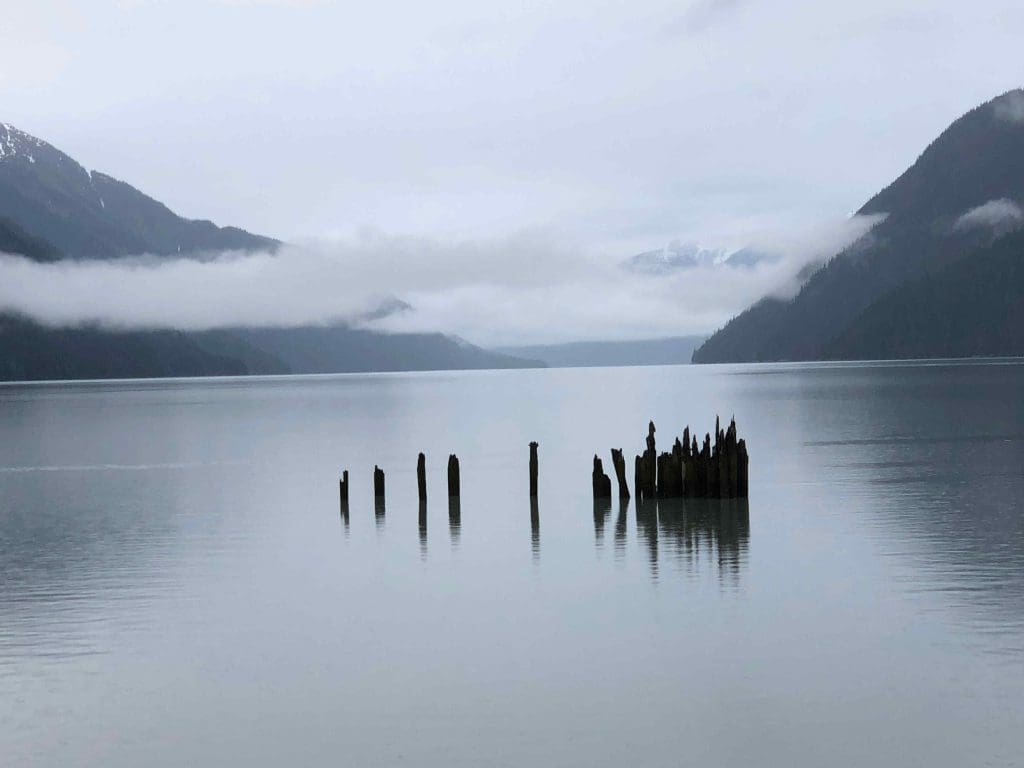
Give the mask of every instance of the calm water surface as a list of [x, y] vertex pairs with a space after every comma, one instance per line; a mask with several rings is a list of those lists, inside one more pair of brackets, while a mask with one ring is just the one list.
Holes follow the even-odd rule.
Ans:
[[[1024, 363], [1004, 362], [941, 364], [636, 368], [0, 386], [0, 764], [14, 766], [350, 765], [481, 766], [712, 766], [1024, 766]], [[662, 447], [688, 423], [705, 432], [718, 414], [735, 415], [752, 455], [750, 504], [594, 507], [590, 495], [591, 456], [622, 446], [631, 462], [654, 418]], [[450, 451], [460, 455], [463, 487], [459, 522], [450, 520], [444, 469]], [[540, 442], [540, 499], [534, 511], [527, 496], [528, 441]], [[422, 525], [416, 500], [415, 461], [426, 451], [430, 502]], [[370, 477], [375, 462], [387, 471], [387, 510], [375, 514]], [[349, 523], [338, 514], [337, 478], [342, 467], [352, 471]]]

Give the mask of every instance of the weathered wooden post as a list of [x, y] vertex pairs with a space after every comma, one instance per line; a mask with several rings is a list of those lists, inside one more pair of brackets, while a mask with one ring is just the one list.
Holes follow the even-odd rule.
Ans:
[[418, 494], [419, 500], [421, 504], [426, 502], [427, 498], [426, 487], [425, 462], [425, 456], [422, 452], [418, 454], [417, 465], [417, 472]]
[[374, 490], [374, 494], [375, 498], [383, 501], [385, 497], [385, 476], [383, 471], [379, 467], [375, 465], [373, 478]]
[[592, 482], [594, 499], [611, 499], [611, 481], [608, 475], [603, 471], [603, 467], [601, 459], [595, 454], [593, 462]]
[[344, 470], [341, 478], [339, 481], [339, 489], [340, 503], [343, 511], [347, 512], [349, 499], [349, 474], [347, 470]]
[[450, 498], [458, 498], [460, 495], [460, 475], [459, 460], [454, 453], [449, 456], [447, 472], [448, 476], [448, 494]]
[[534, 498], [538, 496], [538, 458], [537, 451], [539, 443], [535, 442], [530, 442], [529, 474], [530, 482], [530, 497]]
[[658, 460], [656, 451], [655, 428], [653, 420], [649, 424], [649, 431], [646, 441], [647, 447], [642, 456], [636, 457], [635, 489], [638, 500], [655, 498], [657, 491], [657, 482]]
[[737, 432], [735, 420], [733, 417], [726, 433], [726, 468], [728, 479], [728, 498], [737, 498], [738, 494], [738, 455]]
[[647, 450], [644, 455], [644, 488], [643, 495], [644, 499], [652, 499], [656, 497], [657, 491], [657, 457], [655, 435], [656, 428], [652, 420], [649, 423], [649, 433], [646, 440]]
[[622, 450], [613, 448], [611, 451], [613, 466], [617, 479], [619, 494], [619, 498], [627, 499], [631, 497], [627, 482], [625, 464]]
[[710, 438], [710, 434], [706, 434], [706, 439], [708, 450], [707, 496], [710, 498], [718, 498], [719, 494], [718, 462]]
[[748, 498], [749, 492], [748, 471], [749, 459], [745, 440], [741, 439], [737, 441], [737, 496], [742, 499]]

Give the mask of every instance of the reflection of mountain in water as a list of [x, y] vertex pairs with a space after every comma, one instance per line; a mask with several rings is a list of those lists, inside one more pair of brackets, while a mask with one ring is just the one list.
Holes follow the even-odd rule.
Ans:
[[[749, 516], [749, 502], [744, 499], [664, 499], [639, 503], [635, 510], [638, 541], [647, 554], [652, 577], [657, 578], [662, 561], [676, 564], [682, 572], [692, 573], [712, 562], [721, 581], [734, 586], [738, 584], [741, 570], [746, 563], [750, 537]], [[628, 501], [620, 501], [614, 527], [615, 548], [620, 555], [626, 546]], [[594, 505], [595, 538], [599, 547], [603, 544], [605, 525], [611, 513], [611, 503], [597, 500]]]
[[1024, 366], [1010, 363], [982, 364], [950, 364], [848, 369], [824, 369], [800, 372], [803, 428], [811, 460], [819, 466], [807, 469], [814, 475], [853, 489], [879, 545], [913, 570], [907, 577], [914, 588], [937, 594], [972, 625], [992, 623], [999, 631], [1019, 632], [1024, 625], [1024, 415], [1020, 394], [1024, 389]]

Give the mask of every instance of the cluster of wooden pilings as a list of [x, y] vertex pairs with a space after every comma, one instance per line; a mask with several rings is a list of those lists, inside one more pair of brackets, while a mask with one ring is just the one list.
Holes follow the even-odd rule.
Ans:
[[[738, 439], [735, 420], [724, 431], [716, 417], [714, 443], [709, 432], [700, 446], [687, 425], [681, 438], [676, 438], [671, 451], [657, 454], [654, 423], [650, 421], [645, 451], [634, 458], [634, 486], [638, 501], [681, 498], [744, 499], [748, 497], [748, 455], [745, 440]], [[447, 467], [448, 493], [451, 515], [458, 516], [461, 479], [459, 460], [455, 454], [450, 454]], [[592, 486], [594, 499], [609, 499], [613, 496], [611, 479], [604, 471], [601, 458], [595, 454], [593, 461]], [[536, 518], [536, 499], [538, 495], [538, 442], [530, 442], [529, 447], [529, 491], [531, 502], [531, 516]], [[626, 464], [622, 449], [611, 449], [611, 459], [617, 481], [619, 497], [626, 500], [631, 497], [626, 474]], [[425, 507], [427, 499], [426, 458], [424, 453], [418, 453], [416, 471], [421, 521], [425, 523]], [[378, 519], [384, 515], [385, 473], [376, 465], [373, 471], [373, 485]], [[339, 482], [339, 490], [342, 513], [347, 515], [349, 496], [349, 473], [345, 469]]]
[[[737, 438], [735, 419], [724, 431], [716, 417], [715, 436], [713, 445], [710, 433], [706, 434], [702, 445], [698, 445], [696, 434], [691, 437], [689, 426], [685, 428], [682, 439], [676, 438], [671, 451], [657, 454], [654, 423], [650, 421], [644, 454], [634, 457], [634, 487], [639, 500], [682, 498], [708, 498], [727, 499], [748, 497], [748, 455], [745, 440]], [[593, 465], [593, 494], [595, 499], [612, 498], [611, 478], [604, 472], [601, 459], [595, 454]], [[619, 498], [630, 498], [622, 449], [611, 449], [611, 457], [618, 484]]]

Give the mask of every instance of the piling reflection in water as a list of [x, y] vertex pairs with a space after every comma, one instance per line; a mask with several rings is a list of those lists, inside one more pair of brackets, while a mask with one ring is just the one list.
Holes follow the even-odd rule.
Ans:
[[418, 523], [419, 539], [421, 556], [425, 557], [427, 552], [427, 504], [425, 500], [419, 501]]
[[636, 524], [638, 540], [641, 546], [646, 548], [650, 567], [651, 578], [658, 578], [658, 511], [657, 502], [653, 500], [648, 500], [638, 496], [636, 507]]
[[459, 496], [449, 496], [449, 533], [452, 546], [457, 546], [459, 542], [461, 530], [461, 504]]
[[531, 496], [530, 501], [531, 539], [531, 544], [533, 556], [535, 560], [539, 559], [540, 553], [540, 525], [538, 501], [536, 496]]
[[675, 499], [658, 501], [657, 517], [663, 552], [688, 571], [693, 571], [704, 560], [714, 557], [720, 581], [734, 586], [738, 585], [741, 571], [747, 561], [750, 535], [749, 516], [749, 501], [745, 499]]
[[375, 521], [377, 529], [379, 530], [383, 529], [385, 520], [385, 500], [383, 496], [377, 496], [374, 503], [375, 515]]
[[627, 515], [629, 504], [629, 497], [620, 497], [619, 502], [614, 534], [614, 546], [617, 559], [621, 559], [625, 552], [627, 536]]
[[593, 510], [595, 537], [595, 542], [598, 547], [602, 548], [604, 544], [604, 532], [607, 521], [611, 513], [611, 503], [610, 499], [600, 498], [593, 501]]

